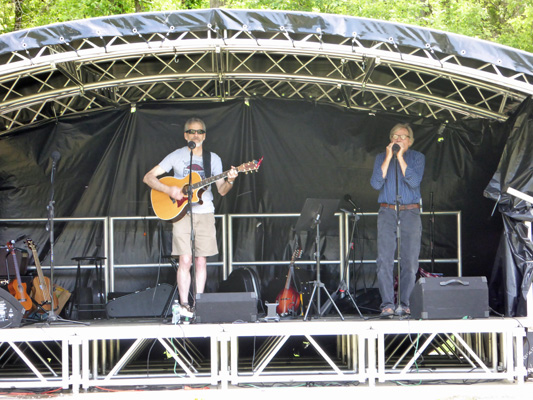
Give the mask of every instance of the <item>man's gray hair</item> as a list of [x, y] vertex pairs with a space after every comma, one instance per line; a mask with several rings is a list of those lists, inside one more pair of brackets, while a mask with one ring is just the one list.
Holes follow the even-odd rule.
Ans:
[[407, 130], [409, 134], [410, 140], [410, 144], [411, 146], [414, 142], [414, 134], [412, 129], [410, 125], [405, 123], [397, 123], [391, 130], [389, 136], [390, 140], [392, 137], [398, 130], [403, 129]]
[[192, 117], [185, 122], [184, 129], [185, 133], [188, 129], [189, 130], [190, 125], [194, 123], [200, 123], [202, 124], [202, 128], [205, 132], [206, 130], [206, 126], [203, 120], [197, 117]]

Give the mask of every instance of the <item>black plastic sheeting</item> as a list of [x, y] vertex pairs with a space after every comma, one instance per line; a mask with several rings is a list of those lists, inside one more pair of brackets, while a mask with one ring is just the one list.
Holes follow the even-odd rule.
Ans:
[[[365, 213], [378, 212], [377, 193], [369, 183], [376, 154], [385, 149], [390, 128], [398, 122], [412, 122], [415, 133], [414, 149], [426, 154], [426, 168], [422, 186], [424, 211], [462, 211], [463, 274], [469, 276], [490, 275], [501, 232], [501, 218], [491, 216], [494, 203], [482, 194], [497, 167], [507, 139], [505, 125], [480, 120], [444, 125], [432, 120], [406, 120], [397, 115], [364, 113], [339, 107], [287, 100], [252, 99], [213, 103], [191, 102], [158, 102], [137, 104], [135, 113], [128, 107], [67, 117], [32, 128], [26, 128], [0, 138], [0, 218], [46, 218], [50, 195], [51, 153], [60, 151], [55, 184], [55, 217], [154, 216], [149, 200], [149, 188], [141, 182], [144, 174], [172, 150], [183, 145], [183, 124], [192, 114], [203, 118], [207, 125], [206, 147], [220, 155], [225, 168], [265, 157], [258, 173], [239, 176], [232, 191], [225, 197], [215, 196], [216, 213], [300, 213], [306, 198], [341, 199], [341, 207], [350, 207], [342, 199], [348, 193], [361, 209], [355, 236], [355, 266], [350, 273], [352, 289], [371, 288], [375, 283], [375, 264], [360, 265], [359, 259], [375, 259], [376, 218]], [[277, 261], [290, 259], [289, 245], [293, 237], [296, 218], [243, 218], [234, 223], [234, 261]], [[114, 223], [115, 264], [169, 263], [161, 257], [170, 252], [171, 227], [169, 222], [142, 219]], [[101, 254], [102, 225], [96, 223], [55, 221], [54, 265], [72, 265], [71, 257]], [[456, 218], [436, 216], [432, 225], [429, 217], [423, 220], [422, 258], [454, 258], [456, 253]], [[115, 277], [117, 291], [139, 290], [162, 282], [174, 283], [173, 270], [169, 268], [118, 268]], [[0, 240], [4, 243], [23, 234], [30, 236], [37, 245], [44, 265], [49, 265], [49, 237], [44, 223], [1, 223]], [[286, 267], [265, 265], [256, 267], [266, 294], [275, 296], [284, 283]], [[323, 232], [321, 247], [323, 260], [338, 259], [338, 238], [336, 232]], [[323, 265], [322, 279], [330, 291], [337, 289], [339, 265]], [[455, 276], [456, 265], [421, 265], [426, 270]], [[219, 267], [209, 267], [208, 291], [216, 290], [221, 278]], [[302, 260], [313, 260], [314, 240], [302, 233], [304, 252]], [[71, 290], [73, 271], [57, 270], [59, 285]], [[308, 268], [303, 268], [297, 273], [313, 278], [316, 271], [311, 261]]]
[[221, 37], [220, 31], [224, 29], [240, 31], [244, 28], [253, 34], [263, 32], [282, 32], [281, 28], [289, 34], [306, 34], [333, 35], [347, 38], [388, 43], [393, 46], [406, 46], [490, 63], [519, 72], [530, 73], [533, 68], [533, 56], [529, 53], [490, 42], [450, 33], [391, 22], [336, 15], [284, 11], [208, 9], [204, 10], [176, 11], [122, 15], [74, 21], [23, 30], [0, 36], [0, 54], [15, 51], [24, 52], [47, 45], [66, 45], [71, 42], [88, 38], [101, 38], [104, 45], [107, 37], [115, 36], [132, 36], [157, 33], [164, 35], [181, 32], [213, 30], [213, 37]]
[[532, 134], [533, 130], [533, 100], [528, 97], [508, 122], [508, 127], [510, 131], [509, 138], [503, 153], [497, 170], [484, 192], [486, 197], [496, 201], [504, 222], [504, 229], [498, 251], [490, 284], [492, 289], [492, 303], [499, 312], [507, 316], [527, 316], [526, 297], [531, 286], [533, 271], [533, 244], [525, 222], [533, 222], [533, 204], [506, 192], [509, 187], [529, 196], [533, 195], [533, 164], [532, 160], [533, 148]]

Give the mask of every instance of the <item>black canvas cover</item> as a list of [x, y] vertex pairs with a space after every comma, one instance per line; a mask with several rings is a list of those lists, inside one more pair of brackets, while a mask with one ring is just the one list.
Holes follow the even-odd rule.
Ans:
[[491, 283], [492, 293], [492, 302], [497, 309], [506, 316], [526, 316], [526, 296], [531, 287], [533, 268], [533, 245], [531, 235], [531, 228], [526, 225], [533, 221], [533, 205], [522, 197], [508, 193], [508, 188], [514, 189], [521, 194], [533, 196], [533, 169], [532, 165], [533, 143], [533, 100], [529, 97], [508, 122], [509, 138], [503, 152], [497, 169], [484, 192], [485, 196], [495, 201], [503, 219], [504, 227], [494, 266]]
[[[386, 147], [390, 128], [398, 122], [411, 122], [415, 133], [413, 148], [426, 154], [426, 168], [422, 186], [424, 211], [462, 211], [463, 274], [479, 276], [490, 274], [501, 231], [501, 219], [491, 216], [493, 203], [482, 194], [497, 167], [506, 141], [505, 126], [484, 121], [473, 121], [443, 125], [433, 120], [409, 120], [398, 115], [369, 113], [302, 101], [252, 99], [214, 103], [192, 102], [147, 102], [137, 105], [135, 112], [128, 107], [67, 117], [36, 127], [22, 129], [0, 138], [0, 218], [43, 218], [38, 224], [25, 222], [2, 224], [0, 240], [5, 241], [26, 233], [36, 242], [45, 266], [49, 261], [49, 235], [45, 228], [51, 185], [51, 155], [55, 150], [61, 154], [55, 178], [55, 217], [134, 217], [153, 216], [149, 198], [149, 189], [142, 181], [144, 174], [173, 150], [184, 145], [183, 124], [192, 115], [203, 117], [207, 126], [205, 147], [221, 156], [225, 168], [265, 157], [258, 173], [239, 176], [232, 191], [224, 197], [215, 196], [216, 213], [300, 213], [307, 198], [341, 199], [341, 207], [350, 206], [342, 200], [348, 193], [363, 213], [358, 224], [356, 259], [375, 259], [376, 220], [364, 213], [378, 211], [377, 192], [370, 187], [374, 157]], [[292, 241], [295, 218], [258, 218], [238, 219], [233, 227], [234, 241], [233, 260], [287, 260], [287, 244]], [[160, 262], [170, 251], [171, 226], [169, 222], [142, 219], [114, 221], [114, 263], [128, 265]], [[56, 220], [55, 265], [70, 265], [72, 257], [94, 254], [102, 249], [102, 223]], [[428, 220], [424, 222], [422, 257], [453, 258], [457, 252], [456, 218], [436, 217], [434, 239], [430, 238]], [[115, 291], [140, 290], [164, 281], [174, 283], [175, 276], [172, 270], [165, 276], [151, 268], [121, 268], [115, 272]], [[323, 235], [321, 246], [323, 260], [338, 258], [338, 238]], [[258, 269], [262, 284], [265, 288], [274, 279], [284, 280], [284, 271], [278, 267], [263, 266]], [[333, 291], [338, 283], [338, 265], [323, 266], [322, 277]], [[215, 290], [221, 279], [220, 268], [210, 268], [209, 290]], [[304, 260], [313, 260], [313, 242], [303, 236]], [[59, 284], [70, 288], [69, 273], [58, 271]], [[447, 267], [454, 276], [457, 269], [453, 263], [449, 266], [435, 265], [438, 270]]]

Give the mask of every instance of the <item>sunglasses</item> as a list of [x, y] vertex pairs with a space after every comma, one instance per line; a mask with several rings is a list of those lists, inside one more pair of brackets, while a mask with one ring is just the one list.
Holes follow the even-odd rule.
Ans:
[[206, 133], [206, 131], [202, 129], [194, 130], [196, 129], [190, 129], [186, 131], [185, 132], [191, 135], [197, 134], [202, 135]]
[[398, 135], [394, 134], [393, 136], [392, 134], [392, 139], [397, 140], [399, 137], [402, 140], [406, 140], [404, 139], [409, 138], [411, 137], [407, 135]]

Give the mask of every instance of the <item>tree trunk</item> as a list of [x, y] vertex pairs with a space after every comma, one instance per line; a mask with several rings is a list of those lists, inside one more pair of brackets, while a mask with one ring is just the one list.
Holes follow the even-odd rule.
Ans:
[[14, 0], [15, 12], [15, 16], [14, 31], [16, 31], [22, 29], [22, 24], [23, 26], [22, 20], [23, 12], [22, 8], [22, 4], [24, 0]]
[[225, 0], [210, 0], [210, 8], [219, 8], [224, 6], [225, 4]]
[[428, 10], [422, 10], [421, 13], [420, 17], [423, 18], [428, 17], [431, 13], [431, 7], [427, 0], [420, 0], [423, 4], [428, 6]]
[[141, 0], [136, 0], [134, 1], [135, 7], [135, 11], [136, 13], [140, 13], [143, 12], [143, 8], [141, 2]]

